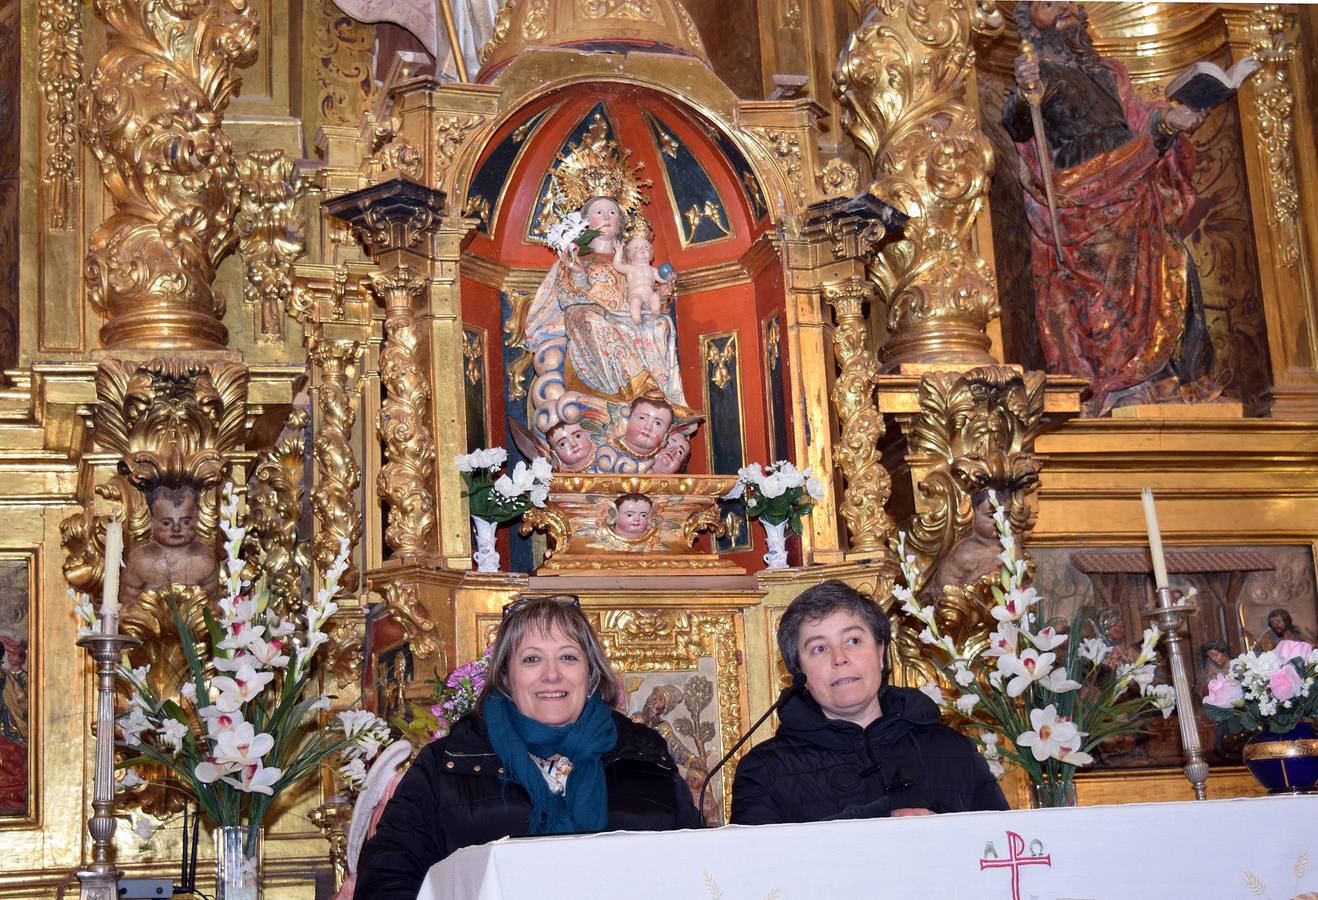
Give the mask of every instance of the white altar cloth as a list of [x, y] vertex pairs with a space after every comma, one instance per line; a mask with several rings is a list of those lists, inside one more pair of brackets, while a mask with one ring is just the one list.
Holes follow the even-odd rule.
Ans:
[[1264, 896], [1282, 900], [1318, 890], [1318, 796], [1121, 805], [769, 826], [728, 826], [716, 830], [655, 833], [629, 833], [508, 840], [462, 849], [430, 869], [417, 900], [552, 900], [556, 898], [626, 898], [632, 900], [812, 900], [818, 898], [1041, 900], [1135, 900], [1139, 898], [1221, 900]]

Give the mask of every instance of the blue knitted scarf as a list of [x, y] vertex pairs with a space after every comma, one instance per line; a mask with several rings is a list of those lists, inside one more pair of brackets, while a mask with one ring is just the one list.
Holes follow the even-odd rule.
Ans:
[[[528, 792], [532, 801], [532, 812], [528, 827], [529, 834], [591, 833], [604, 830], [607, 824], [607, 794], [602, 755], [616, 746], [617, 733], [610, 709], [596, 696], [589, 697], [576, 723], [564, 726], [545, 725], [520, 713], [510, 700], [492, 694], [483, 701], [482, 712], [491, 744], [511, 777]], [[529, 754], [545, 759], [559, 754], [573, 763], [564, 794], [554, 794], [541, 771]]]

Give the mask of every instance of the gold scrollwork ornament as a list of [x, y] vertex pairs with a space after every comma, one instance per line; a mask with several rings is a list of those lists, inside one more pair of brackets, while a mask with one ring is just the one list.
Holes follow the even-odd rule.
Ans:
[[1001, 18], [992, 2], [968, 0], [868, 0], [862, 12], [862, 26], [845, 42], [834, 77], [834, 87], [843, 109], [843, 126], [866, 152], [876, 175], [869, 191], [919, 224], [879, 251], [872, 270], [888, 305], [888, 340], [881, 352], [885, 369], [905, 362], [990, 363], [986, 325], [998, 312], [993, 272], [972, 250], [972, 230], [987, 195], [993, 154], [975, 113], [965, 102], [966, 80], [974, 66], [973, 31], [1001, 27]]

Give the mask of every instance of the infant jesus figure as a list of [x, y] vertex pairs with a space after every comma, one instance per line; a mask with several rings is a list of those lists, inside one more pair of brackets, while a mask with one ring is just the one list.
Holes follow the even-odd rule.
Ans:
[[219, 593], [218, 566], [215, 551], [197, 538], [198, 514], [198, 492], [190, 486], [157, 485], [149, 490], [147, 497], [150, 518], [151, 540], [135, 547], [125, 560], [119, 595], [121, 604], [135, 602], [143, 592], [158, 590], [170, 584], [182, 586], [200, 586], [209, 598], [216, 599]]
[[625, 243], [618, 241], [613, 242], [615, 250], [612, 265], [613, 269], [625, 277], [627, 299], [630, 306], [630, 318], [635, 325], [640, 323], [643, 310], [647, 316], [661, 313], [662, 299], [654, 284], [662, 281], [656, 268], [652, 265], [653, 249], [651, 242], [643, 237], [634, 237]]

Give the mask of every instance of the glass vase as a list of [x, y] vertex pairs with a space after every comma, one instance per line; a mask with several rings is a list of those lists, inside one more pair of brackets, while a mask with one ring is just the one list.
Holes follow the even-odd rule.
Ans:
[[1068, 779], [1064, 781], [1056, 781], [1034, 782], [1029, 785], [1029, 801], [1031, 809], [1074, 807], [1078, 805], [1074, 781]]
[[252, 834], [246, 826], [223, 826], [215, 829], [214, 836], [216, 867], [216, 887], [215, 900], [262, 900], [261, 877], [262, 829], [258, 829]]

